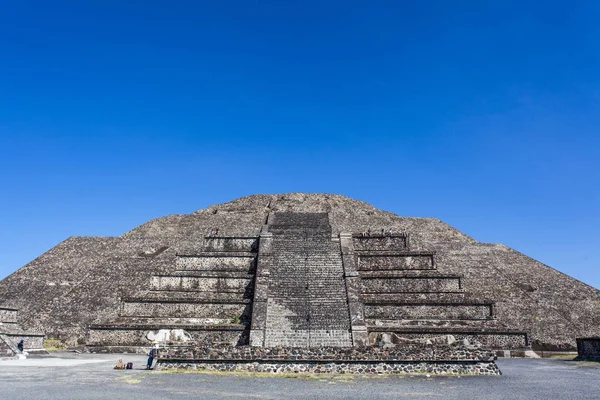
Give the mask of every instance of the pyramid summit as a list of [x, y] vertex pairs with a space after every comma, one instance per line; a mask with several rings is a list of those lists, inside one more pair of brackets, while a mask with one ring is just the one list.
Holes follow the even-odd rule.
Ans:
[[190, 341], [212, 345], [271, 347], [334, 347], [371, 346], [384, 341], [394, 344], [436, 340], [449, 334], [456, 339], [498, 349], [572, 349], [577, 337], [600, 336], [600, 291], [501, 244], [483, 244], [437, 219], [404, 217], [380, 210], [368, 204], [339, 195], [293, 193], [277, 195], [253, 195], [191, 213], [156, 218], [118, 237], [70, 237], [0, 282], [0, 307], [19, 307], [19, 325], [75, 345], [103, 348], [142, 347], [165, 331], [172, 335], [170, 341]]

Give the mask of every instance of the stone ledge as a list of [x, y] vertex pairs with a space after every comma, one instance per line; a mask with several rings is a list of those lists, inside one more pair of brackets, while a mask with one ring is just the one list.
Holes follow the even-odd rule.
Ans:
[[156, 298], [145, 298], [125, 297], [121, 299], [123, 303], [181, 303], [204, 304], [251, 304], [253, 300], [249, 299], [240, 299], [198, 298], [162, 298], [164, 299]]
[[[451, 280], [462, 279], [461, 275], [449, 274], [443, 274], [429, 270], [406, 270], [398, 269], [394, 270], [390, 269], [386, 270], [371, 270], [357, 269], [361, 272], [360, 276], [362, 280], [381, 279], [428, 279]], [[393, 273], [396, 271], [406, 271], [401, 274]], [[418, 273], [414, 271], [427, 271]]]
[[196, 277], [201, 278], [216, 278], [227, 279], [232, 278], [243, 279], [252, 279], [255, 275], [252, 273], [242, 272], [238, 270], [214, 270], [206, 269], [204, 270], [180, 270], [172, 272], [173, 273], [157, 274], [153, 275], [153, 277], [158, 278], [192, 278]]
[[[484, 301], [480, 302], [475, 301], [459, 302], [455, 301], [441, 302], [436, 300], [428, 301], [423, 301], [407, 302], [400, 300], [378, 300], [368, 299], [370, 300], [365, 300], [364, 305], [380, 305], [403, 306], [493, 306], [494, 302], [488, 302]], [[396, 294], [396, 292], [388, 293], [383, 292], [380, 294]]]
[[200, 257], [212, 257], [225, 258], [223, 257], [232, 258], [252, 258], [256, 257], [257, 253], [253, 252], [243, 251], [209, 251], [211, 252], [203, 251], [196, 251], [184, 249], [177, 253], [176, 252], [176, 257], [180, 257], [184, 258], [191, 257], [189, 258]]
[[354, 252], [360, 257], [393, 257], [397, 256], [402, 257], [415, 256], [419, 257], [420, 256], [432, 257], [436, 256], [436, 251], [425, 251], [403, 250], [399, 249], [383, 250], [376, 249], [368, 250], [356, 250], [355, 248]]
[[149, 330], [172, 329], [183, 329], [193, 331], [243, 331], [247, 329], [247, 325], [239, 324], [221, 325], [217, 324], [211, 325], [185, 324], [158, 324], [154, 325], [150, 323], [146, 324], [107, 324], [91, 325], [88, 330]]
[[410, 234], [409, 233], [403, 234], [405, 233], [401, 233], [389, 235], [373, 234], [369, 236], [365, 236], [359, 233], [360, 234], [354, 234], [354, 233], [350, 235], [352, 238], [365, 239], [372, 239], [393, 238], [406, 238], [410, 236]]

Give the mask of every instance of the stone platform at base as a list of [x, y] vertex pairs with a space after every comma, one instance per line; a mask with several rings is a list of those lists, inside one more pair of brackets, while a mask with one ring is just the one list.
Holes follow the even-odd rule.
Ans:
[[600, 362], [600, 337], [593, 337], [589, 338], [576, 338], [578, 356], [573, 361], [593, 361]]
[[426, 373], [440, 375], [456, 374], [463, 375], [502, 375], [495, 362], [497, 356], [491, 351], [459, 346], [436, 347], [420, 345], [409, 345], [396, 348], [362, 347], [346, 348], [332, 347], [310, 348], [286, 348], [282, 347], [262, 348], [246, 346], [214, 349], [203, 347], [161, 349], [158, 354], [157, 370], [176, 369], [188, 369], [214, 371], [238, 371], [271, 373], [275, 374], [290, 373], [370, 374], [399, 374]]

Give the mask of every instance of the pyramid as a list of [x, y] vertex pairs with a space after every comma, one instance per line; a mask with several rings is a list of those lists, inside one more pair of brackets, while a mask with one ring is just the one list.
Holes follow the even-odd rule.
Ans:
[[573, 349], [576, 338], [600, 335], [600, 291], [505, 246], [479, 242], [437, 219], [402, 217], [340, 195], [291, 193], [280, 195], [253, 195], [185, 215], [172, 215], [154, 219], [118, 237], [70, 237], [0, 282], [0, 306], [19, 308], [20, 326], [72, 344], [118, 349], [145, 345], [166, 332], [170, 340], [231, 346], [248, 345], [261, 347], [290, 346], [308, 347], [323, 346], [351, 347], [376, 344], [384, 339], [410, 343], [448, 336], [494, 348]]

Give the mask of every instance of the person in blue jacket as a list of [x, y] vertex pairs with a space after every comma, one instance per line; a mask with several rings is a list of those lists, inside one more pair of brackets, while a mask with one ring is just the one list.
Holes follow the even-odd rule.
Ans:
[[158, 344], [156, 344], [148, 350], [148, 358], [146, 370], [151, 370], [154, 359], [157, 355], [158, 348]]

